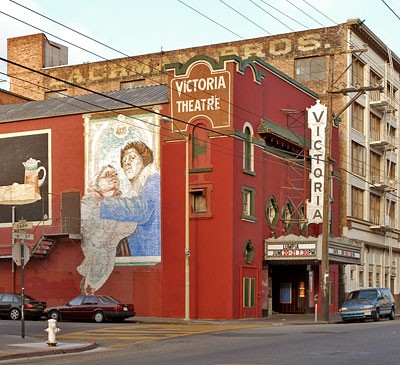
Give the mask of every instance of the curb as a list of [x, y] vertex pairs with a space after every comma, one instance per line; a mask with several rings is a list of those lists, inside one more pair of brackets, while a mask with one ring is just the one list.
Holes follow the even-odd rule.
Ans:
[[90, 341], [85, 344], [73, 347], [67, 348], [59, 348], [55, 347], [41, 350], [29, 351], [0, 355], [0, 361], [29, 357], [39, 357], [49, 355], [64, 354], [73, 353], [77, 353], [97, 348], [97, 345], [95, 341]]

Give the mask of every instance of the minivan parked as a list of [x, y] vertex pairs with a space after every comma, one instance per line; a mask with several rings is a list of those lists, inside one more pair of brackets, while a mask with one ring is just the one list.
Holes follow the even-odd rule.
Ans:
[[355, 290], [349, 293], [346, 300], [343, 303], [339, 310], [341, 317], [344, 322], [355, 320], [363, 320], [371, 317], [374, 321], [378, 321], [382, 317], [387, 317], [391, 320], [395, 320], [395, 312], [396, 308], [394, 298], [390, 290], [386, 288], [369, 288], [365, 289]]

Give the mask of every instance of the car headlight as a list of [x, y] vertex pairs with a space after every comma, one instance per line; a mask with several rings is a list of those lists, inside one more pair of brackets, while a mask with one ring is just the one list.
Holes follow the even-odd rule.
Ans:
[[344, 312], [348, 310], [347, 307], [343, 307], [339, 309], [339, 312]]

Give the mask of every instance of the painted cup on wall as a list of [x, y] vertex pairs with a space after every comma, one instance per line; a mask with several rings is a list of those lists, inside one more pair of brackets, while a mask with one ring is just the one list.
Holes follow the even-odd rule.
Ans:
[[[45, 167], [41, 166], [39, 167], [40, 160], [32, 159], [34, 158], [29, 158], [27, 161], [22, 163], [24, 165], [25, 169], [25, 176], [24, 183], [27, 184], [34, 185], [38, 193], [39, 191], [39, 186], [40, 188], [43, 184], [46, 178], [46, 171]], [[39, 180], [39, 173], [42, 171], [43, 175]]]

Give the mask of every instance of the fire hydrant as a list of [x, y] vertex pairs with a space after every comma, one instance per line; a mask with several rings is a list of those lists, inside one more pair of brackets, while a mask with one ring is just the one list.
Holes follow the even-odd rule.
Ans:
[[48, 346], [55, 346], [57, 345], [56, 336], [56, 332], [57, 334], [60, 330], [61, 329], [57, 328], [57, 321], [54, 319], [49, 319], [48, 322], [48, 329], [47, 327], [44, 331], [48, 332], [48, 340], [47, 342]]

